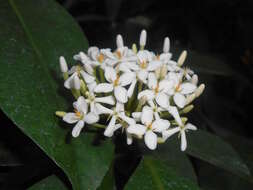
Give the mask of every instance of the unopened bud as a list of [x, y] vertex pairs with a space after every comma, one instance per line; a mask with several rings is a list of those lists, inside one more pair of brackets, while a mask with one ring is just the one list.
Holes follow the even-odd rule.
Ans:
[[146, 97], [145, 95], [141, 97], [139, 101], [139, 102], [141, 106], [145, 104], [147, 101], [147, 95]]
[[140, 35], [140, 41], [139, 41], [141, 49], [143, 50], [146, 44], [147, 34], [146, 30], [142, 30], [141, 34]]
[[56, 111], [55, 114], [59, 117], [64, 117], [66, 114], [66, 112], [60, 111]]
[[191, 79], [191, 83], [195, 85], [197, 85], [198, 81], [198, 76], [195, 74], [194, 74]]
[[161, 67], [158, 67], [155, 71], [155, 75], [157, 79], [159, 79], [161, 74]]
[[187, 56], [187, 52], [185, 49], [180, 55], [177, 62], [179, 64], [177, 65], [181, 67], [184, 63]]
[[137, 51], [137, 47], [135, 43], [133, 43], [132, 46], [132, 51], [136, 54], [138, 50]]
[[195, 90], [194, 95], [195, 93], [196, 98], [200, 96], [203, 92], [205, 88], [205, 86], [206, 85], [202, 84]]
[[165, 78], [166, 74], [167, 76], [168, 69], [166, 64], [163, 64], [161, 67], [160, 79], [161, 77], [162, 79]]
[[187, 105], [191, 103], [192, 101], [193, 103], [193, 101], [196, 97], [195, 93], [192, 94], [187, 96], [185, 105]]
[[185, 114], [190, 112], [194, 107], [195, 106], [191, 104], [191, 105], [186, 106], [182, 111], [182, 113], [184, 113]]
[[124, 47], [123, 39], [121, 35], [119, 33], [116, 38], [116, 42], [117, 48], [121, 48]]
[[168, 53], [170, 49], [170, 41], [168, 37], [167, 36], [164, 40], [163, 51], [164, 53]]
[[74, 89], [76, 90], [80, 90], [80, 86], [81, 86], [79, 77], [77, 76], [78, 75], [74, 76]]
[[62, 73], [66, 73], [68, 71], [68, 67], [65, 59], [63, 56], [60, 56], [59, 60], [60, 64], [60, 68]]

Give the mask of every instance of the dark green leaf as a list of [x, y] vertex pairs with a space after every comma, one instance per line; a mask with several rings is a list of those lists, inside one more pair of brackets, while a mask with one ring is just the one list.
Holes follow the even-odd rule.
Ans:
[[250, 174], [250, 172], [248, 168], [244, 163], [239, 156], [231, 146], [223, 140], [217, 136], [211, 134], [202, 130], [197, 130], [196, 132], [192, 132], [192, 133], [188, 135], [188, 142], [187, 153], [195, 157], [208, 162], [219, 167], [238, 175], [245, 176], [251, 175]]
[[169, 166], [169, 164], [159, 159], [155, 159], [154, 157], [148, 156], [144, 156], [144, 157], [137, 168], [135, 172], [127, 184], [125, 189], [128, 190], [196, 190], [200, 189], [194, 183], [187, 179], [179, 176], [172, 167]]
[[64, 55], [69, 61], [73, 54], [86, 48], [88, 44], [79, 27], [69, 15], [58, 4], [51, 0], [11, 0], [0, 2], [0, 41], [1, 45], [0, 52], [0, 106], [4, 113], [50, 157], [54, 162], [64, 170], [71, 181], [74, 189], [96, 189], [99, 185], [109, 167], [112, 157], [113, 147], [109, 141], [101, 146], [93, 146], [94, 135], [86, 133], [78, 138], [70, 141], [66, 138], [70, 129], [62, 128], [58, 118], [56, 118], [54, 114], [56, 110], [67, 110], [71, 105], [73, 100], [67, 101], [63, 95], [66, 91], [61, 89], [63, 83], [58, 66], [58, 60], [59, 56]]
[[50, 176], [42, 180], [34, 185], [27, 190], [67, 190], [67, 188], [55, 175], [51, 175], [53, 176]]

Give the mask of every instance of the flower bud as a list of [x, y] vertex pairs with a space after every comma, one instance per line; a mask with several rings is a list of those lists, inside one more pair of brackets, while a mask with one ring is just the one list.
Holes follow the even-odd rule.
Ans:
[[147, 36], [146, 30], [142, 30], [140, 37], [140, 41], [139, 41], [141, 49], [145, 49], [144, 48], [146, 44], [146, 40]]
[[68, 67], [65, 59], [63, 56], [60, 56], [59, 63], [60, 61], [60, 68], [62, 73], [66, 73], [68, 71]]
[[186, 106], [182, 111], [182, 113], [186, 114], [187, 113], [191, 111], [194, 107], [195, 106], [191, 104], [191, 105]]
[[157, 79], [159, 79], [161, 74], [161, 67], [158, 67], [155, 71], [155, 75]]
[[66, 114], [66, 112], [60, 111], [56, 111], [55, 114], [59, 117], [64, 117]]
[[202, 84], [195, 90], [194, 95], [195, 93], [196, 98], [200, 96], [203, 92], [205, 88], [205, 86], [206, 85]]
[[117, 48], [121, 48], [124, 47], [123, 39], [121, 35], [119, 33], [116, 38], [116, 42]]
[[141, 106], [145, 104], [147, 101], [147, 95], [146, 97], [145, 95], [141, 97], [139, 101], [139, 103]]
[[163, 64], [161, 67], [160, 79], [161, 77], [162, 79], [165, 78], [166, 74], [167, 76], [168, 69], [166, 64]]
[[164, 53], [168, 53], [170, 49], [170, 41], [168, 37], [167, 36], [164, 40], [163, 51]]
[[135, 43], [133, 43], [132, 46], [132, 50], [136, 55], [137, 51], [138, 51]]
[[192, 101], [193, 103], [193, 101], [196, 97], [195, 93], [192, 94], [187, 96], [185, 105], [187, 105], [191, 103]]
[[192, 77], [191, 82], [192, 84], [197, 85], [198, 81], [198, 77], [195, 73]]
[[179, 64], [177, 65], [181, 67], [184, 63], [187, 56], [187, 52], [185, 49], [180, 55], [177, 62]]
[[77, 76], [78, 75], [74, 76], [74, 89], [79, 90], [80, 90], [80, 86], [81, 86], [79, 77]]

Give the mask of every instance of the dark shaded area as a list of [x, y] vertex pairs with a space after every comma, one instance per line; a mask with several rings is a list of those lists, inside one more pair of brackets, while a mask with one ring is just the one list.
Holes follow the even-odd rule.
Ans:
[[[205, 92], [201, 98], [195, 102], [196, 108], [190, 115], [190, 120], [199, 127], [213, 132], [231, 142], [252, 170], [253, 131], [251, 117], [253, 90], [252, 82], [253, 78], [253, 1], [227, 0], [185, 1], [181, 0], [173, 1], [140, 0], [136, 1], [131, 0], [58, 0], [79, 23], [92, 46], [115, 48], [115, 36], [120, 32], [123, 36], [126, 44], [130, 46], [134, 42], [138, 43], [139, 33], [144, 27], [148, 32], [148, 47], [157, 52], [161, 51], [164, 37], [169, 36], [171, 40], [172, 50], [179, 49], [193, 50], [210, 58], [215, 57], [228, 67], [221, 71], [229, 75], [218, 75], [207, 71], [199, 74], [200, 81], [205, 83], [207, 87]], [[0, 184], [2, 189], [23, 189], [49, 175], [54, 174], [60, 177], [70, 186], [64, 175], [47, 156], [6, 118], [1, 111], [0, 116], [1, 127], [0, 132]], [[199, 178], [200, 185], [205, 189], [218, 189], [217, 183], [221, 185], [220, 189], [231, 189], [230, 181], [233, 179], [234, 189], [250, 189], [242, 181], [231, 174], [218, 170], [207, 164], [191, 158]], [[114, 139], [117, 141], [115, 167], [116, 182], [118, 189], [122, 189], [128, 178], [140, 159], [139, 152], [132, 147], [128, 147], [118, 139]], [[218, 182], [214, 180], [206, 180], [211, 176], [217, 175], [224, 180]], [[124, 152], [117, 147], [124, 147]], [[191, 55], [188, 56], [189, 62], [191, 62]], [[216, 67], [214, 62], [210, 67]]]

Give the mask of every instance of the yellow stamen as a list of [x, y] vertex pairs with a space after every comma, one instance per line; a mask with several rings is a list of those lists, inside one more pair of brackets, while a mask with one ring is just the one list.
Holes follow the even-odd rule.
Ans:
[[179, 83], [175, 88], [176, 93], [177, 92], [180, 92], [181, 90], [181, 84]]
[[156, 88], [154, 90], [156, 94], [159, 92], [159, 84], [157, 84]]
[[144, 69], [148, 66], [147, 65], [146, 61], [142, 61], [144, 62], [140, 62], [140, 66], [143, 70]]
[[152, 129], [152, 123], [148, 125], [147, 124], [147, 129], [150, 130]]
[[80, 118], [82, 116], [81, 112], [77, 111], [79, 110], [74, 109], [75, 115]]
[[116, 78], [114, 81], [114, 86], [118, 86], [119, 84], [119, 80], [120, 76], [118, 74]]
[[103, 54], [99, 54], [97, 57], [97, 59], [101, 64], [103, 62], [105, 58]]
[[115, 53], [119, 60], [120, 59], [122, 58], [122, 55], [120, 51], [116, 51]]

